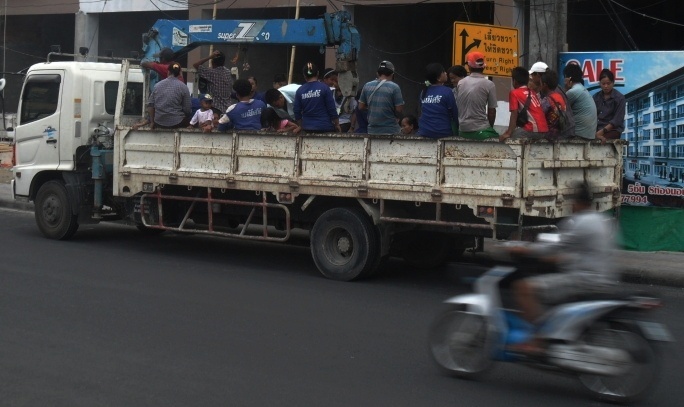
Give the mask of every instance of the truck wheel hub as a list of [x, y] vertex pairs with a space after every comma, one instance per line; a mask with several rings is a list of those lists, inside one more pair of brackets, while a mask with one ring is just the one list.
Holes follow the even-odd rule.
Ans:
[[59, 218], [60, 206], [58, 200], [54, 197], [50, 197], [44, 202], [43, 207], [43, 211], [44, 217], [47, 221], [51, 223], [55, 221]]
[[337, 246], [339, 251], [343, 254], [347, 254], [352, 251], [352, 247], [351, 240], [347, 237], [341, 237], [338, 239]]

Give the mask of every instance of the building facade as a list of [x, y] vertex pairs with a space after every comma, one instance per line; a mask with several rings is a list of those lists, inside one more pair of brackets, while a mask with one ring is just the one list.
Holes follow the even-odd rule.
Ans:
[[672, 184], [671, 186], [684, 186], [684, 68], [680, 68], [625, 95], [627, 100], [625, 139], [630, 142], [625, 152], [625, 162], [626, 178], [631, 179], [635, 178], [647, 184]]

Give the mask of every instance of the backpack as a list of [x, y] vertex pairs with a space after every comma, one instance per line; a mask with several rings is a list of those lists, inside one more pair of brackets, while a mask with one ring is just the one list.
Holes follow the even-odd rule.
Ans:
[[527, 99], [521, 110], [518, 114], [516, 122], [516, 126], [519, 127], [524, 127], [525, 125], [528, 121], [528, 112], [527, 112], [529, 105], [531, 101], [531, 97], [532, 91], [528, 89], [528, 94]]
[[569, 124], [567, 115], [566, 111], [562, 109], [561, 105], [551, 97], [550, 98], [554, 104], [558, 113], [559, 118], [558, 121], [558, 125], [560, 132], [563, 132], [568, 128]]
[[567, 98], [565, 91], [559, 86], [556, 89], [563, 99], [566, 105], [566, 110], [562, 112], [564, 117], [565, 123], [564, 128], [561, 129], [560, 133], [561, 137], [566, 138], [575, 136], [575, 123], [574, 116]]

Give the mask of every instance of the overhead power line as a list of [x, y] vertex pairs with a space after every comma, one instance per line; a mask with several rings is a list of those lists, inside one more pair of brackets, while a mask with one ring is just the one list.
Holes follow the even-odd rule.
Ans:
[[651, 19], [657, 21], [682, 27], [684, 27], [684, 24], [670, 21], [651, 16], [640, 12], [629, 8], [621, 4], [614, 0], [607, 0], [614, 4], [628, 11], [638, 15], [642, 17]]

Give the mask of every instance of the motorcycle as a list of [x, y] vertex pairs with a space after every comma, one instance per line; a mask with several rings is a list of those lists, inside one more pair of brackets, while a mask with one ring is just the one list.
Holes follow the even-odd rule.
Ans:
[[[621, 403], [633, 402], [645, 395], [654, 383], [658, 372], [657, 344], [672, 341], [670, 333], [664, 325], [649, 320], [646, 316], [647, 312], [661, 306], [661, 301], [651, 297], [624, 294], [606, 295], [601, 298], [589, 298], [551, 307], [534, 326], [522, 319], [515, 310], [502, 307], [501, 281], [511, 279], [519, 268], [510, 266], [494, 266], [474, 282], [475, 293], [453, 297], [446, 301], [446, 310], [437, 317], [430, 330], [429, 341], [430, 352], [438, 367], [448, 374], [463, 378], [475, 378], [487, 371], [495, 361], [522, 363], [530, 367], [569, 374], [578, 377], [583, 386], [599, 400]], [[543, 344], [539, 354], [531, 355], [514, 351], [515, 345], [529, 342], [534, 337]]]

